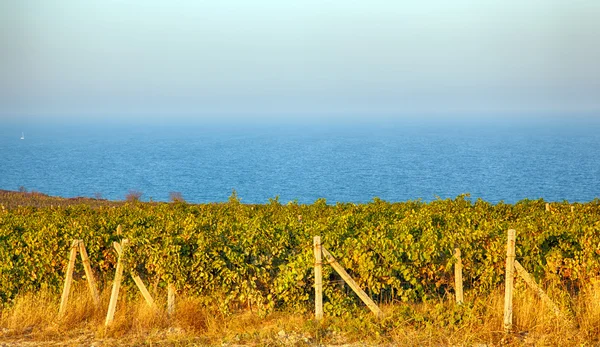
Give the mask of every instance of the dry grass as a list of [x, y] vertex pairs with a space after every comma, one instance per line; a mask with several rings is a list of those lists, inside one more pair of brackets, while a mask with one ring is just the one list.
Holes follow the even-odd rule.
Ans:
[[448, 300], [433, 300], [417, 304], [396, 304], [383, 307], [385, 318], [379, 321], [365, 309], [356, 310], [340, 317], [327, 316], [322, 322], [315, 322], [310, 314], [305, 315], [282, 312], [273, 312], [264, 317], [252, 312], [239, 312], [228, 316], [222, 315], [216, 307], [208, 307], [200, 299], [183, 295], [177, 296], [176, 313], [172, 316], [166, 315], [162, 292], [157, 298], [156, 308], [149, 307], [138, 293], [121, 292], [114, 323], [106, 329], [104, 323], [110, 292], [108, 287], [102, 294], [99, 309], [93, 305], [82, 282], [76, 285], [69, 301], [68, 310], [62, 318], [58, 316], [59, 295], [43, 290], [18, 297], [13, 304], [0, 311], [0, 343], [79, 345], [131, 345], [144, 344], [189, 345], [311, 345], [360, 344], [415, 346], [540, 346], [552, 345], [569, 346], [597, 345], [600, 332], [600, 283], [592, 282], [575, 297], [568, 296], [559, 288], [548, 288], [548, 293], [565, 313], [563, 317], [557, 317], [529, 290], [517, 281], [514, 300], [514, 334], [505, 334], [502, 329], [504, 293], [501, 289], [486, 297], [470, 297], [467, 292], [465, 305], [459, 306]]
[[584, 340], [594, 341], [598, 345], [600, 337], [600, 280], [594, 279], [584, 290], [578, 301], [576, 299], [574, 309], [575, 313], [575, 324], [579, 327], [580, 337]]
[[51, 327], [53, 325], [56, 315], [54, 308], [59, 306], [55, 296], [44, 289], [36, 293], [28, 293], [15, 299], [13, 306], [8, 309], [2, 310], [0, 317], [0, 325], [5, 335], [23, 335], [32, 333], [32, 332]]

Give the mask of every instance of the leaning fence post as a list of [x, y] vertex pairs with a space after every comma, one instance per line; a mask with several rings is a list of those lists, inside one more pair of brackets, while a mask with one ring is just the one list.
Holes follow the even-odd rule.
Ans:
[[315, 279], [315, 318], [320, 321], [323, 317], [323, 312], [322, 289], [322, 258], [321, 243], [320, 236], [314, 236], [313, 242], [314, 244], [314, 249], [315, 263], [314, 267]]
[[546, 305], [548, 305], [557, 317], [561, 315], [560, 309], [558, 307], [548, 296], [537, 284], [533, 278], [522, 266], [516, 259], [514, 262], [514, 266], [517, 273], [529, 286], [540, 298]]
[[109, 306], [105, 323], [105, 327], [111, 324], [114, 318], [120, 286], [122, 278], [123, 270], [123, 257], [124, 253], [128, 240], [124, 239], [120, 245], [115, 242], [113, 245], [117, 251], [118, 255], [118, 259], [116, 268], [115, 277], [113, 284]]
[[455, 251], [456, 262], [455, 265], [455, 289], [456, 301], [459, 305], [463, 303], [463, 289], [462, 268], [461, 253], [460, 249], [456, 248]]
[[95, 306], [98, 306], [99, 302], [99, 296], [93, 273], [91, 267], [90, 262], [83, 240], [79, 240], [79, 249], [80, 255], [84, 268], [88, 284]]
[[154, 307], [154, 301], [143, 282], [139, 275], [132, 272], [131, 275], [136, 285], [140, 291], [145, 300], [150, 307]]
[[383, 318], [383, 313], [379, 308], [373, 301], [358, 285], [350, 276], [344, 269], [336, 260], [327, 250], [326, 248], [322, 247], [321, 248], [323, 256], [326, 260], [342, 278], [367, 306], [378, 318]]
[[59, 309], [59, 315], [62, 316], [65, 312], [72, 281], [75, 262], [77, 254], [77, 250], [80, 240], [74, 240], [71, 245], [70, 252], [69, 261], [66, 273], [65, 281]]
[[515, 252], [515, 246], [516, 232], [513, 228], [508, 230], [507, 251], [506, 265], [505, 276], [505, 293], [504, 316], [504, 330], [508, 333], [512, 329], [513, 307], [512, 303], [513, 295], [514, 270]]

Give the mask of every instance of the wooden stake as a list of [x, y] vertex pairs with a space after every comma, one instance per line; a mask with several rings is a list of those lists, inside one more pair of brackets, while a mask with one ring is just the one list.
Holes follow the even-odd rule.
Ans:
[[504, 317], [504, 329], [507, 334], [512, 329], [513, 307], [512, 303], [513, 295], [514, 269], [515, 255], [515, 247], [516, 231], [513, 229], [508, 230], [507, 251], [506, 265], [505, 276], [505, 294]]
[[514, 261], [514, 266], [516, 270], [518, 275], [523, 278], [524, 281], [530, 286], [547, 306], [549, 306], [554, 313], [557, 317], [561, 315], [560, 309], [558, 307], [537, 284], [530, 274], [525, 270], [517, 260]]
[[113, 284], [109, 306], [105, 323], [105, 327], [111, 324], [114, 318], [118, 297], [123, 271], [123, 252], [129, 240], [123, 239], [120, 246], [116, 241], [113, 245], [118, 251], [118, 260], [115, 274], [115, 278]]
[[72, 282], [74, 267], [77, 254], [77, 250], [80, 240], [74, 240], [71, 245], [70, 252], [69, 261], [66, 274], [61, 301], [59, 309], [59, 316], [64, 315]]
[[84, 268], [88, 284], [95, 306], [98, 306], [99, 302], [99, 294], [91, 267], [90, 262], [83, 240], [79, 240], [79, 250], [81, 258]]
[[456, 301], [459, 305], [463, 303], [463, 289], [462, 268], [461, 253], [460, 249], [456, 248], [455, 253], [456, 261], [454, 271], [455, 269], [455, 289]]
[[323, 311], [322, 288], [322, 258], [321, 243], [320, 236], [314, 236], [313, 241], [314, 247], [315, 263], [314, 267], [315, 279], [315, 316], [316, 320], [321, 320], [323, 317]]
[[323, 247], [321, 247], [323, 255], [328, 263], [332, 266], [350, 287], [378, 318], [382, 318], [383, 314], [379, 308], [373, 301], [356, 283], [343, 268], [327, 250]]
[[549, 212], [550, 210], [550, 204], [548, 203], [546, 203], [545, 206], [546, 211]]
[[175, 312], [175, 288], [173, 284], [171, 283], [169, 283], [168, 288], [168, 314], [171, 315]]
[[142, 280], [138, 275], [133, 275], [135, 274], [131, 273], [133, 279], [141, 293], [147, 303], [150, 307], [154, 307], [154, 301], [152, 297], [148, 291]]
[[570, 209], [571, 209], [571, 213], [574, 213], [574, 206], [571, 206]]

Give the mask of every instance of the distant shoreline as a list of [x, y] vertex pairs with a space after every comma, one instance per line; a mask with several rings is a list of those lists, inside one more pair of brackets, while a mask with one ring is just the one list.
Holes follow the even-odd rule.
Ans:
[[[127, 196], [125, 200], [112, 200], [101, 198], [97, 198], [80, 196], [67, 198], [58, 196], [53, 196], [36, 191], [16, 191], [0, 189], [0, 205], [9, 209], [20, 207], [64, 207], [81, 205], [85, 205], [91, 207], [117, 207], [129, 203], [135, 203], [153, 205], [159, 204], [182, 203], [193, 205], [222, 204], [228, 201], [201, 203], [188, 202], [183, 199], [180, 194], [174, 195], [171, 201], [145, 201], [139, 200], [139, 197], [131, 196], [131, 191]], [[337, 203], [344, 204], [348, 203], [358, 205], [366, 205], [375, 201], [382, 201], [392, 204], [396, 203], [419, 202], [426, 204], [432, 203], [418, 199], [402, 201], [389, 201], [381, 199], [375, 197], [373, 201], [364, 203], [342, 202]], [[496, 203], [492, 203], [486, 200], [481, 200], [494, 205], [501, 204], [513, 206], [525, 201], [536, 201], [550, 203], [564, 203], [567, 201], [547, 201], [541, 198], [539, 199], [523, 199], [514, 203], [508, 203], [502, 202]], [[235, 200], [245, 205], [260, 205], [269, 204], [244, 203], [239, 200], [237, 195], [233, 194], [230, 198]], [[571, 202], [570, 205], [600, 202], [600, 197], [594, 199], [586, 202]], [[468, 194], [461, 194], [456, 197], [440, 200], [452, 200], [464, 198], [470, 199]], [[279, 202], [284, 204], [287, 202], [281, 202], [276, 198], [270, 200]], [[308, 204], [300, 204], [303, 205], [313, 205], [315, 202]], [[474, 202], [479, 199], [473, 199]]]
[[117, 206], [122, 205], [125, 201], [112, 201], [105, 199], [99, 199], [88, 197], [79, 197], [67, 198], [56, 196], [51, 196], [40, 192], [34, 191], [27, 192], [25, 191], [13, 191], [0, 189], [0, 205], [1, 205], [7, 208], [12, 208], [20, 206], [46, 207], [51, 206], [62, 206], [81, 205], [83, 204], [95, 207], [104, 206]]

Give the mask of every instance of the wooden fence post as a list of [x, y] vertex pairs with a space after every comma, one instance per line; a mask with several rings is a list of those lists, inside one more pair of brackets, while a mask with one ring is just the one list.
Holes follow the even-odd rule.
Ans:
[[175, 312], [175, 288], [173, 284], [169, 282], [168, 289], [168, 300], [167, 306], [168, 314], [171, 315]]
[[368, 307], [378, 318], [382, 318], [383, 314], [379, 308], [373, 301], [358, 285], [349, 275], [330, 253], [323, 247], [321, 247], [323, 255], [327, 261], [338, 273], [350, 287]]
[[504, 316], [504, 329], [507, 334], [512, 329], [513, 307], [512, 303], [513, 295], [514, 269], [515, 255], [516, 257], [515, 250], [516, 231], [513, 229], [508, 229], [507, 252], [505, 276], [505, 293]]
[[323, 317], [323, 312], [322, 289], [322, 258], [321, 243], [320, 236], [314, 236], [314, 249], [315, 263], [314, 267], [315, 279], [315, 316], [316, 320], [321, 320]]
[[120, 245], [114, 241], [113, 245], [117, 250], [118, 256], [118, 260], [115, 274], [115, 278], [113, 284], [109, 306], [105, 323], [105, 327], [111, 324], [114, 318], [120, 286], [122, 278], [123, 268], [123, 257], [126, 246], [128, 242], [128, 239], [123, 239]]
[[84, 268], [88, 284], [95, 306], [98, 306], [99, 302], [99, 294], [91, 267], [90, 262], [83, 240], [79, 240], [79, 250], [81, 258]]
[[550, 210], [550, 205], [551, 204], [547, 203], [545, 205], [545, 209], [548, 213]]
[[69, 262], [67, 268], [64, 286], [59, 309], [59, 316], [63, 316], [65, 312], [72, 281], [75, 262], [77, 255], [78, 250], [79, 240], [73, 240], [70, 250]]
[[461, 253], [460, 249], [456, 248], [455, 251], [456, 262], [455, 265], [455, 291], [456, 301], [459, 305], [463, 303], [463, 289], [462, 268]]

